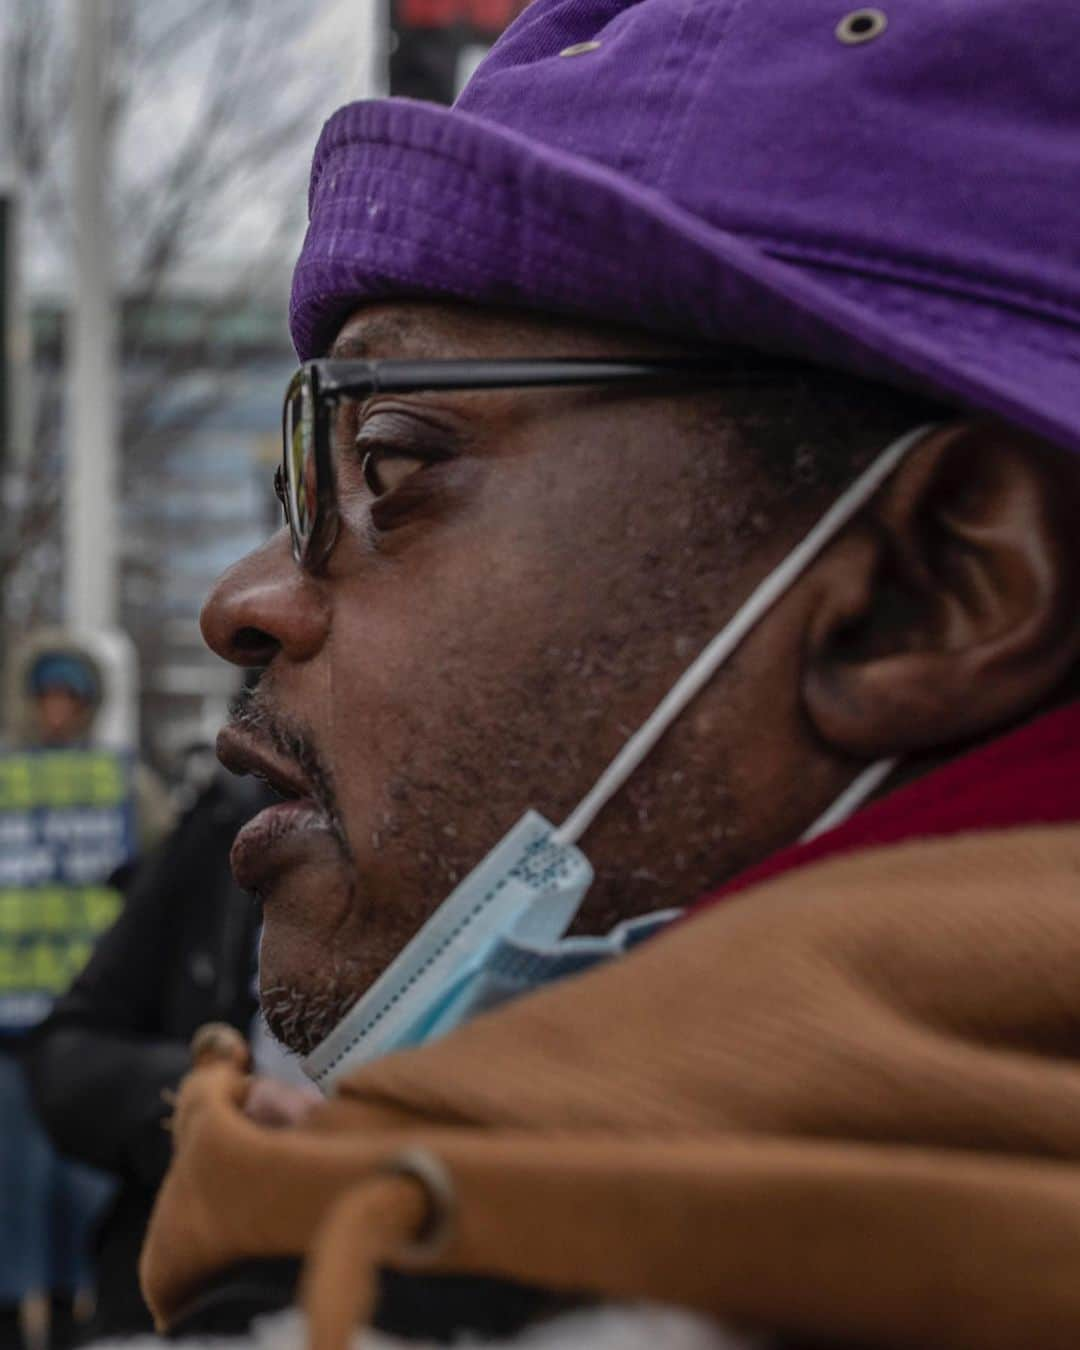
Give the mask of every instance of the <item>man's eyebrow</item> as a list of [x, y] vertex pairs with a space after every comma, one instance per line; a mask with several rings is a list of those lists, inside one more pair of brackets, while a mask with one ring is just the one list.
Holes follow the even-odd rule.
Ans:
[[369, 340], [364, 336], [356, 334], [339, 336], [330, 349], [328, 354], [331, 359], [363, 359], [369, 354], [371, 345]]
[[429, 328], [409, 315], [375, 315], [362, 325], [340, 335], [332, 345], [328, 354], [331, 359], [370, 359], [406, 353], [414, 358], [426, 356], [431, 345]]

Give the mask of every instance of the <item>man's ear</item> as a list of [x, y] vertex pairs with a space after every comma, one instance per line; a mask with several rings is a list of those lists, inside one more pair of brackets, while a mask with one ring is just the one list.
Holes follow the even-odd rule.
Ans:
[[820, 561], [811, 574], [815, 588], [806, 634], [803, 703], [817, 734], [836, 749], [859, 757], [900, 755], [979, 737], [1025, 716], [1051, 695], [1080, 659], [1080, 471], [1064, 457], [1003, 425], [972, 419], [937, 429], [908, 457], [870, 505]]

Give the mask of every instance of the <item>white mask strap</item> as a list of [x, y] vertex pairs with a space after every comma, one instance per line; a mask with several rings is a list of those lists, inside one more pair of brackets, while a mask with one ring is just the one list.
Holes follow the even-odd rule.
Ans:
[[870, 500], [914, 446], [935, 428], [929, 423], [913, 429], [886, 448], [852, 485], [841, 495], [785, 560], [756, 588], [725, 627], [712, 640], [670, 690], [645, 723], [634, 733], [586, 796], [551, 837], [554, 844], [576, 844], [613, 795], [622, 787], [671, 725], [752, 630], [836, 536]]
[[875, 762], [857, 776], [840, 796], [800, 837], [799, 843], [807, 843], [842, 824], [860, 809], [896, 768], [900, 762], [899, 758], [886, 758]]

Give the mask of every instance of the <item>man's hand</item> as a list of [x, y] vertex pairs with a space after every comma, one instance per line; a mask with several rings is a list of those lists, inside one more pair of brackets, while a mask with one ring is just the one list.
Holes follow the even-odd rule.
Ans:
[[[273, 1128], [295, 1127], [305, 1123], [311, 1112], [323, 1099], [315, 1087], [289, 1085], [266, 1076], [256, 1076], [251, 1079], [243, 1105], [244, 1113], [257, 1124]], [[236, 1029], [224, 1023], [208, 1023], [199, 1029], [192, 1042], [192, 1055], [196, 1068], [215, 1062], [232, 1064], [242, 1072], [248, 1072], [252, 1063], [249, 1045]]]
[[244, 1105], [244, 1113], [256, 1123], [273, 1128], [292, 1127], [304, 1124], [312, 1112], [323, 1100], [317, 1089], [286, 1084], [267, 1077], [256, 1077], [252, 1080]]

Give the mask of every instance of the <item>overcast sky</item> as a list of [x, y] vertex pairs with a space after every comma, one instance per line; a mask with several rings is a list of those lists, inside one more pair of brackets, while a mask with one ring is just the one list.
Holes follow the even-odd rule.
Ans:
[[[372, 39], [374, 16], [382, 11], [382, 0], [256, 0], [251, 6], [221, 0], [208, 11], [204, 0], [135, 0], [136, 57], [128, 68], [117, 68], [116, 80], [127, 102], [115, 136], [114, 177], [116, 272], [124, 280], [161, 202], [160, 184], [179, 155], [192, 150], [188, 139], [221, 81], [233, 81], [241, 98], [205, 155], [195, 155], [197, 211], [187, 229], [183, 260], [174, 270], [178, 289], [212, 290], [240, 264], [266, 255], [274, 238], [272, 269], [282, 270], [282, 287], [302, 234], [306, 176], [317, 135], [325, 118], [345, 101], [372, 95], [378, 75]], [[41, 205], [35, 185], [23, 185], [24, 284], [31, 293], [63, 293], [67, 288], [70, 248], [54, 212]], [[63, 84], [73, 0], [4, 0], [0, 39], [19, 11], [46, 26], [53, 53], [50, 58]], [[245, 160], [243, 145], [270, 131], [279, 121], [299, 122], [286, 141]], [[55, 174], [66, 181], [71, 147], [59, 127], [50, 151]], [[197, 19], [175, 43], [167, 36], [186, 13]], [[215, 156], [235, 166], [215, 182]], [[223, 29], [231, 24], [235, 42]]]

